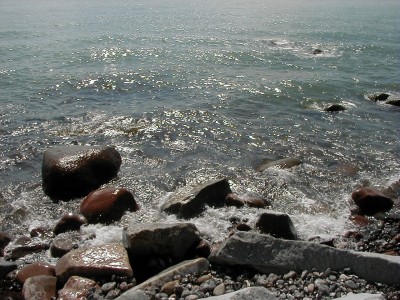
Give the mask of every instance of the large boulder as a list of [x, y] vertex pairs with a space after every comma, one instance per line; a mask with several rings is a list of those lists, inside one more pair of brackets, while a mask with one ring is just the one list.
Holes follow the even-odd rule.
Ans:
[[133, 273], [126, 250], [121, 244], [109, 244], [108, 245], [94, 246], [89, 246], [76, 249], [69, 252], [59, 259], [55, 269], [56, 275], [60, 282], [66, 282], [70, 277], [75, 275], [78, 276], [101, 279], [111, 277], [112, 275], [133, 277]]
[[79, 197], [85, 196], [91, 191], [106, 183], [117, 176], [121, 163], [121, 157], [119, 153], [115, 148], [111, 147], [79, 146], [58, 146], [45, 151], [43, 158], [42, 171], [42, 183], [45, 194], [56, 200], [67, 200]]
[[268, 168], [273, 167], [275, 167], [283, 169], [291, 168], [295, 166], [299, 165], [303, 162], [297, 158], [284, 158], [277, 160], [263, 159], [259, 165], [256, 168], [257, 171], [261, 172]]
[[281, 213], [275, 212], [269, 211], [271, 212], [266, 212], [261, 214], [255, 226], [259, 228], [261, 233], [269, 234], [275, 237], [280, 238], [291, 240], [297, 240], [298, 236], [292, 221], [288, 214]]
[[393, 200], [385, 195], [381, 192], [375, 189], [367, 187], [363, 187], [353, 192], [351, 196], [354, 202], [359, 208], [359, 213], [371, 216], [379, 212], [384, 212], [388, 211], [392, 208], [394, 204]]
[[215, 180], [196, 186], [187, 186], [170, 195], [166, 201], [161, 205], [161, 210], [166, 212], [175, 214], [179, 217], [188, 218], [198, 215], [203, 211], [206, 205], [216, 207], [220, 207], [225, 204], [225, 200], [228, 194], [232, 193], [228, 180], [229, 179], [224, 178], [222, 179]]
[[249, 267], [261, 272], [266, 273], [284, 274], [292, 270], [299, 273], [305, 270], [310, 270], [314, 268], [322, 272], [328, 268], [339, 271], [349, 267], [353, 273], [369, 281], [395, 285], [400, 282], [400, 257], [364, 252], [346, 251], [315, 243], [278, 239], [267, 235], [248, 232], [238, 232], [223, 243], [220, 248], [209, 257], [211, 263], [228, 265], [243, 266]]
[[107, 187], [109, 188], [99, 189], [92, 192], [80, 203], [80, 212], [87, 218], [89, 222], [94, 223], [98, 222], [103, 223], [108, 223], [119, 220], [126, 211], [135, 211], [139, 208], [131, 192], [130, 192], [125, 188], [121, 188]]

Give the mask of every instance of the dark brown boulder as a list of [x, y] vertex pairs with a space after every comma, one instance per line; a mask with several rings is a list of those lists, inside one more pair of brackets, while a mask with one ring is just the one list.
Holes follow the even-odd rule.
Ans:
[[16, 276], [16, 280], [20, 282], [20, 283], [24, 283], [28, 278], [41, 275], [55, 276], [55, 267], [52, 265], [42, 262], [36, 262], [38, 263], [33, 263], [25, 266], [17, 272]]
[[121, 163], [121, 157], [118, 151], [112, 147], [72, 146], [60, 146], [46, 150], [43, 156], [42, 173], [42, 182], [44, 193], [51, 198], [57, 200], [68, 200], [79, 197], [85, 196], [91, 191], [106, 183], [117, 176]]
[[290, 240], [297, 240], [297, 233], [291, 220], [289, 216], [286, 214], [274, 212], [267, 212], [262, 214], [261, 214], [255, 226], [260, 229], [261, 234], [262, 233], [268, 234], [274, 237], [279, 238]]
[[239, 198], [239, 196], [233, 193], [230, 193], [226, 196], [225, 201], [226, 205], [231, 206], [241, 207], [244, 206], [244, 202], [243, 200]]
[[393, 207], [394, 203], [392, 199], [386, 196], [381, 192], [375, 189], [368, 187], [363, 187], [353, 192], [351, 196], [354, 202], [359, 208], [359, 212], [360, 214], [372, 216], [379, 212], [384, 212], [388, 211]]
[[87, 221], [85, 217], [79, 214], [67, 213], [58, 221], [53, 230], [54, 234], [58, 235], [59, 234], [70, 231], [79, 231], [81, 226], [87, 223]]
[[110, 188], [99, 189], [92, 192], [80, 203], [80, 212], [87, 218], [89, 222], [94, 223], [98, 222], [107, 223], [119, 220], [126, 211], [135, 211], [139, 208], [131, 192], [124, 188], [120, 188], [108, 187]]

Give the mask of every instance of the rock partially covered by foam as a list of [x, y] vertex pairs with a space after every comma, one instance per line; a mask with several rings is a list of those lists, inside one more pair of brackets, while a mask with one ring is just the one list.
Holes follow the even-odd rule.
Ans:
[[99, 187], [117, 176], [121, 163], [121, 157], [119, 153], [115, 148], [111, 147], [79, 146], [58, 146], [45, 151], [43, 158], [42, 169], [42, 182], [44, 193], [51, 198], [57, 200], [67, 200], [79, 197], [85, 196], [91, 191]]
[[260, 229], [261, 233], [269, 234], [275, 237], [280, 238], [291, 240], [297, 240], [298, 236], [292, 221], [288, 214], [281, 213], [269, 211], [261, 214], [256, 224], [256, 226]]
[[377, 213], [389, 211], [393, 207], [394, 203], [393, 200], [385, 195], [381, 192], [375, 189], [367, 187], [363, 187], [353, 192], [351, 196], [355, 203], [359, 209], [359, 213], [371, 216]]

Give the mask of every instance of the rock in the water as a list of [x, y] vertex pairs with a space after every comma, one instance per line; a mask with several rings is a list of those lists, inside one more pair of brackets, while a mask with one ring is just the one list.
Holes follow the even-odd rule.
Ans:
[[0, 280], [4, 278], [7, 274], [14, 270], [16, 270], [18, 266], [16, 262], [6, 261], [2, 256], [0, 259]]
[[388, 100], [384, 103], [387, 104], [395, 106], [400, 106], [400, 100], [398, 99], [394, 99], [392, 100]]
[[49, 238], [53, 238], [54, 237], [54, 233], [50, 228], [44, 227], [36, 227], [38, 228], [33, 228], [30, 232], [31, 239], [32, 238], [37, 237], [43, 239]]
[[199, 214], [204, 210], [205, 204], [214, 207], [220, 207], [225, 204], [225, 200], [228, 194], [232, 193], [228, 180], [225, 178], [223, 179], [216, 180], [197, 186], [188, 186], [181, 189], [172, 194], [161, 206], [161, 210], [166, 212], [175, 214], [183, 218], [189, 218]]
[[16, 260], [29, 254], [40, 252], [49, 249], [49, 242], [35, 238], [36, 239], [32, 239], [28, 237], [23, 237], [19, 239], [15, 242], [15, 244], [10, 248], [11, 250], [11, 258], [12, 260]]
[[317, 49], [313, 49], [312, 54], [316, 55], [321, 54], [324, 52], [320, 49], [316, 48]]
[[54, 234], [59, 235], [57, 234], [63, 233], [69, 231], [79, 231], [81, 226], [87, 223], [87, 221], [85, 217], [81, 215], [69, 213], [67, 213], [58, 221], [53, 230]]
[[261, 172], [266, 169], [272, 167], [276, 167], [284, 169], [293, 167], [301, 164], [303, 162], [302, 161], [296, 158], [286, 158], [282, 159], [276, 160], [263, 159], [261, 163], [256, 169], [257, 171]]
[[337, 112], [346, 110], [346, 108], [342, 105], [338, 104], [334, 104], [324, 109], [324, 111], [329, 112]]
[[9, 244], [12, 239], [11, 236], [4, 232], [0, 232], [0, 257], [4, 256], [4, 248]]
[[73, 275], [92, 278], [106, 278], [112, 275], [133, 277], [133, 273], [126, 250], [122, 245], [118, 244], [108, 244], [110, 245], [92, 246], [79, 248], [71, 251], [59, 259], [55, 269], [57, 278], [62, 282], [66, 282]]
[[154, 256], [166, 256], [171, 257], [179, 261], [185, 257], [189, 250], [197, 246], [201, 239], [200, 235], [195, 225], [188, 223], [163, 224], [159, 223], [148, 223], [144, 224], [135, 224], [123, 229], [123, 244], [128, 250], [129, 254], [133, 257]]
[[237, 195], [233, 193], [231, 193], [226, 196], [225, 201], [226, 205], [231, 206], [241, 207], [244, 206], [244, 201]]
[[58, 292], [58, 299], [65, 300], [86, 300], [91, 288], [100, 288], [98, 284], [94, 281], [90, 279], [82, 277], [76, 276], [71, 276], [65, 284], [63, 288]]
[[363, 187], [353, 192], [351, 196], [355, 203], [359, 208], [361, 214], [369, 215], [370, 216], [374, 215], [379, 212], [384, 212], [388, 211], [392, 208], [394, 204], [393, 200], [386, 196], [381, 192], [375, 189], [367, 187]]
[[55, 277], [55, 267], [52, 265], [42, 262], [36, 262], [38, 263], [33, 263], [25, 266], [17, 272], [15, 279], [21, 283], [24, 283], [28, 278], [41, 275], [45, 275]]
[[23, 286], [22, 292], [24, 299], [35, 300], [49, 300], [56, 296], [56, 284], [57, 280], [56, 277], [44, 275], [39, 276], [31, 277], [26, 280]]
[[225, 294], [218, 296], [209, 297], [206, 299], [211, 300], [275, 300], [279, 299], [275, 297], [267, 288], [263, 287], [259, 286], [261, 287], [249, 287], [230, 293]]
[[248, 198], [250, 199], [245, 199], [244, 201], [247, 206], [257, 208], [264, 208], [271, 205], [270, 201], [266, 200], [268, 199], [258, 198]]
[[121, 157], [119, 153], [115, 148], [111, 147], [69, 146], [60, 146], [46, 150], [43, 157], [42, 172], [42, 181], [43, 189], [46, 195], [53, 199], [60, 200], [67, 200], [79, 197], [86, 196], [88, 193], [117, 176], [121, 163]]
[[297, 240], [297, 233], [293, 224], [290, 217], [286, 214], [275, 212], [265, 212], [260, 215], [256, 225], [260, 230], [261, 233], [269, 234], [275, 237], [280, 238], [291, 240]]
[[310, 270], [314, 268], [320, 271], [326, 270], [328, 268], [339, 271], [349, 267], [353, 273], [369, 281], [378, 282], [388, 284], [398, 284], [400, 281], [400, 257], [373, 253], [349, 251], [342, 250], [318, 244], [301, 241], [293, 241], [274, 238], [268, 235], [259, 234], [248, 232], [237, 232], [221, 245], [220, 249], [213, 253], [209, 258], [211, 263], [220, 264], [250, 267], [264, 273], [284, 274], [292, 270], [299, 273], [303, 270]]
[[56, 237], [52, 242], [50, 248], [50, 252], [53, 258], [54, 257], [61, 257], [69, 252], [75, 248], [77, 248], [77, 246], [74, 240], [70, 238], [66, 237]]
[[383, 101], [388, 99], [390, 95], [386, 93], [379, 93], [381, 94], [376, 94], [368, 96], [369, 99], [375, 101]]
[[120, 220], [125, 211], [134, 211], [138, 210], [138, 206], [131, 192], [124, 188], [107, 187], [109, 188], [99, 189], [92, 192], [80, 203], [80, 211], [91, 223], [95, 222], [108, 223], [115, 221]]

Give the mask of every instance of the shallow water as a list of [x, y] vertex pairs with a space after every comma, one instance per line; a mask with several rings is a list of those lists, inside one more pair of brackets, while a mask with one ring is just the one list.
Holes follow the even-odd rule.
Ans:
[[[166, 195], [182, 186], [222, 176], [229, 176], [232, 189], [241, 196], [261, 196], [273, 201], [272, 209], [290, 214], [302, 238], [322, 234], [340, 234], [352, 225], [348, 222], [350, 193], [359, 186], [368, 185], [382, 188], [399, 179], [400, 108], [368, 100], [368, 95], [383, 92], [390, 93], [392, 98], [400, 97], [398, 45], [400, 41], [398, 10], [400, 5], [398, 1], [272, 1], [115, 1], [7, 1], [0, 2], [0, 229], [21, 235], [34, 226], [54, 224], [64, 212], [78, 212], [80, 199], [56, 204], [43, 194], [41, 187], [41, 161], [44, 150], [54, 145], [115, 145], [124, 158], [119, 177], [110, 184], [129, 188], [143, 208], [140, 212], [127, 214], [121, 222], [108, 227], [93, 224], [84, 230], [99, 233], [94, 243], [120, 239], [120, 227], [129, 222], [175, 221], [175, 217], [160, 213], [158, 209]], [[231, 214], [249, 218], [250, 223], [256, 221], [257, 208], [211, 208], [193, 221], [205, 233], [217, 241], [226, 235]], [[261, 173], [255, 171], [256, 163], [264, 158], [276, 159], [284, 157], [298, 157], [305, 163], [291, 169], [268, 169]], [[343, 104], [348, 110], [333, 114], [322, 111], [333, 103]], [[322, 54], [312, 55], [313, 49], [322, 49]]]

